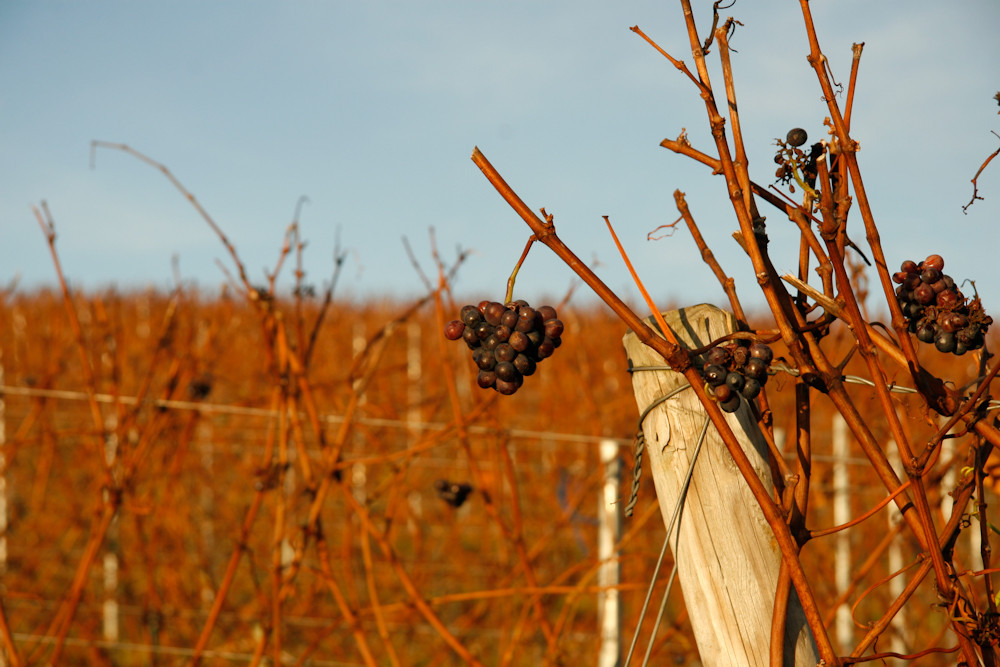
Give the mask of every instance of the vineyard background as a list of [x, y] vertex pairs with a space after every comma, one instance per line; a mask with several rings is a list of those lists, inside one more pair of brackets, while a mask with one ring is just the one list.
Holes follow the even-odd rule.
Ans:
[[[617, 442], [624, 469], [617, 508], [628, 502], [637, 413], [622, 345], [623, 325], [602, 307], [570, 302], [559, 311], [567, 326], [563, 345], [512, 398], [480, 390], [464, 347], [442, 341], [441, 326], [465, 301], [418, 306], [391, 301], [334, 302], [320, 329], [307, 375], [328, 441], [347, 433], [335, 486], [322, 505], [319, 535], [300, 531], [315, 493], [303, 483], [301, 455], [316, 456], [321, 443], [303, 422], [274, 412], [282, 378], [275, 375], [258, 312], [232, 290], [206, 294], [189, 286], [175, 293], [106, 291], [73, 295], [87, 356], [96, 376], [91, 391], [60, 293], [7, 290], [0, 305], [0, 350], [3, 374], [2, 599], [11, 638], [24, 662], [42, 665], [60, 643], [64, 664], [178, 664], [192, 659], [230, 565], [238, 563], [203, 652], [206, 665], [265, 661], [321, 665], [360, 665], [366, 644], [377, 664], [463, 664], [467, 663], [420, 609], [423, 602], [462, 646], [484, 664], [592, 664], [600, 646], [596, 544], [604, 468], [599, 461], [599, 442]], [[857, 624], [888, 605], [901, 578], [866, 591], [917, 556], [916, 544], [893, 539], [884, 509], [854, 529], [811, 542], [802, 553], [805, 568], [833, 570], [838, 538], [853, 554], [847, 598]], [[648, 473], [619, 545], [623, 639], [627, 647], [665, 534]], [[821, 396], [814, 401], [814, 463], [810, 527], [833, 526], [832, 410]], [[675, 589], [652, 653], [660, 664], [699, 664], [679, 591]], [[302, 350], [321, 307], [317, 299], [277, 296], [268, 306], [283, 313], [295, 348]], [[946, 625], [945, 610], [901, 616], [900, 648], [914, 651], [937, 642]], [[851, 516], [860, 515], [886, 495], [865, 464], [850, 469]], [[777, 434], [794, 428], [792, 384], [778, 376], [767, 385]], [[930, 370], [959, 383], [977, 376], [974, 355], [957, 358], [924, 351]], [[80, 568], [110, 493], [120, 493], [121, 504], [91, 565]], [[939, 423], [897, 394], [900, 411], [916, 442]], [[832, 577], [816, 579], [816, 595], [832, 627], [840, 593]], [[436, 489], [437, 480], [471, 484], [473, 491], [460, 507], [449, 506]], [[958, 439], [939, 474], [960, 474], [967, 452]], [[878, 412], [869, 387], [851, 385], [857, 404]], [[307, 451], [274, 446], [298, 428]], [[923, 583], [915, 610], [935, 602], [933, 581]], [[963, 534], [957, 561], [976, 568], [969, 541]], [[461, 434], [447, 384], [453, 380], [466, 436]], [[81, 598], [70, 622], [66, 614], [77, 582]], [[363, 526], [368, 519], [384, 537], [385, 551]], [[949, 656], [931, 656], [919, 664], [948, 664]], [[104, 426], [95, 429], [91, 394]], [[862, 462], [852, 443], [846, 462]], [[115, 455], [111, 483], [103, 465]], [[123, 461], [134, 461], [134, 476], [123, 469]], [[354, 396], [358, 409], [345, 423]]]

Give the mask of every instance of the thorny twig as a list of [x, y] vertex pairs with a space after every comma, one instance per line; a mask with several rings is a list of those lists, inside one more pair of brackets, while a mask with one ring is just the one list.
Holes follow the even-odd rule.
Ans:
[[[997, 148], [997, 150], [990, 154], [981, 165], [974, 176], [971, 180], [973, 187], [973, 193], [969, 203], [962, 207], [963, 213], [967, 214], [967, 209], [973, 205], [976, 200], [984, 200], [984, 198], [978, 195], [978, 178], [993, 159], [1000, 155], [1000, 148]], [[1000, 137], [996, 132], [993, 132], [994, 135]]]

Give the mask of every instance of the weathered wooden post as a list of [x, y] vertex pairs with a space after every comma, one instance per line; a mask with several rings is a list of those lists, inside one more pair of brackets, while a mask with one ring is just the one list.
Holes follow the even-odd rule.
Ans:
[[[772, 614], [781, 558], [779, 548], [758, 504], [716, 430], [710, 423], [693, 472], [680, 521], [679, 545], [674, 553], [683, 595], [704, 666], [768, 666]], [[700, 435], [708, 417], [693, 391], [682, 391], [649, 412], [643, 424], [646, 442], [646, 451], [664, 521], [668, 522], [677, 502]], [[683, 375], [669, 370], [639, 370], [645, 367], [666, 365], [664, 359], [629, 332], [623, 340], [633, 374], [633, 386], [640, 414], [657, 399], [688, 383]], [[734, 316], [711, 305], [704, 304], [663, 314], [666, 322], [683, 346], [698, 348], [736, 329]], [[790, 592], [784, 640], [784, 666], [815, 667], [819, 656], [794, 589]], [[746, 403], [726, 417], [765, 486], [772, 487], [766, 444]], [[654, 320], [649, 319], [652, 328], [659, 330]]]

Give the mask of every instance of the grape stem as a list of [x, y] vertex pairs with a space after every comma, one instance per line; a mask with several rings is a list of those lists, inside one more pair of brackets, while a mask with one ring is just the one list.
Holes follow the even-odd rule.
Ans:
[[[510, 304], [513, 300], [513, 290], [517, 274], [526, 258], [531, 247], [538, 239], [536, 235], [532, 234], [529, 238], [523, 251], [507, 282], [507, 289], [505, 297], [505, 304]], [[546, 213], [544, 208], [541, 208], [540, 211], [545, 219], [546, 224], [552, 226], [553, 215]]]

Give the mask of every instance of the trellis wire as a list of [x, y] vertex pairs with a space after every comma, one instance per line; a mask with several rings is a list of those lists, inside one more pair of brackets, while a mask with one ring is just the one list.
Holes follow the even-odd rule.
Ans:
[[[509, 437], [557, 440], [566, 442], [599, 443], [606, 440], [613, 440], [621, 446], [632, 444], [632, 439], [524, 429], [500, 429], [470, 424], [465, 427], [469, 433], [488, 434], [502, 434]], [[166, 399], [147, 399], [142, 402], [153, 407], [183, 410], [193, 410], [208, 413], [231, 414], [262, 417], [277, 417], [279, 412], [271, 409], [212, 403]], [[54, 389], [45, 389], [5, 385], [0, 385], [0, 396], [9, 395], [50, 398], [65, 400], [88, 400], [89, 396], [86, 392]], [[404, 420], [382, 418], [354, 417], [352, 421], [358, 424], [403, 429], [432, 430], [446, 430], [450, 425], [444, 422], [415, 422]], [[93, 396], [98, 403], [132, 405], [138, 405], [138, 397], [98, 393]], [[320, 415], [320, 420], [330, 424], [338, 424], [344, 422], [344, 417], [332, 414]]]
[[[622, 667], [628, 667], [636, 645], [641, 628], [669, 542], [670, 536], [676, 526], [675, 554], [679, 543], [680, 528], [679, 521], [681, 512], [686, 498], [694, 468], [707, 433], [710, 420], [706, 417], [687, 471], [678, 499], [667, 527], [663, 545], [646, 594], [628, 653]], [[677, 561], [675, 557], [674, 565], [665, 590], [643, 661], [642, 666], [647, 667], [654, 639], [665, 610], [667, 600], [677, 573]], [[682, 388], [690, 388], [689, 384]]]

